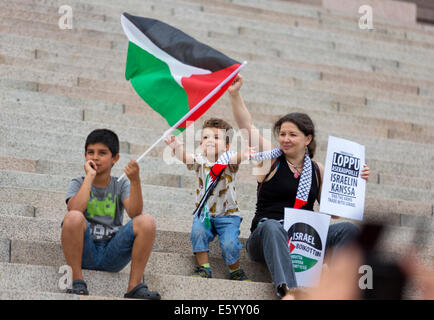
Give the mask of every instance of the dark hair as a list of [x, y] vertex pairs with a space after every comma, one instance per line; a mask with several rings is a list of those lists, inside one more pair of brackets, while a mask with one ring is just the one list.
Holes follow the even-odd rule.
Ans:
[[312, 135], [312, 139], [308, 147], [307, 145], [310, 158], [313, 158], [316, 148], [315, 133], [315, 129], [314, 124], [311, 118], [307, 114], [303, 113], [293, 112], [295, 113], [290, 113], [280, 118], [274, 125], [273, 130], [276, 136], [279, 136], [280, 129], [283, 123], [288, 122], [295, 124], [298, 128], [305, 136]]
[[96, 129], [89, 134], [86, 140], [85, 147], [85, 153], [87, 150], [88, 145], [93, 144], [102, 143], [108, 147], [112, 154], [112, 157], [115, 157], [119, 152], [119, 140], [117, 135], [112, 131], [108, 129]]
[[202, 130], [206, 128], [211, 128], [224, 129], [226, 134], [226, 144], [230, 144], [231, 134], [233, 130], [232, 126], [227, 122], [225, 120], [218, 118], [210, 118], [203, 123]]

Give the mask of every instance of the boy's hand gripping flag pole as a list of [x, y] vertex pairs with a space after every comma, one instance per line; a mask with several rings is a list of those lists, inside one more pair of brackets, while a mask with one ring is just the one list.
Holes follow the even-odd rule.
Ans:
[[[186, 114], [174, 125], [166, 131], [165, 131], [163, 135], [148, 148], [136, 161], [139, 162], [157, 145], [169, 135], [174, 131], [189, 118], [211, 98], [218, 92], [220, 91], [222, 87], [226, 85], [230, 80], [234, 79], [237, 74], [242, 70], [247, 63], [247, 61], [245, 61], [236, 69], [225, 79], [206, 96], [193, 108]], [[118, 178], [118, 182], [125, 177], [125, 172]]]

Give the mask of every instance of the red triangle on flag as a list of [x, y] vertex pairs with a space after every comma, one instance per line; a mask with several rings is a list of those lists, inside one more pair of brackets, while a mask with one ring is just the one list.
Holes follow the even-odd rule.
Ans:
[[295, 248], [295, 247], [291, 242], [289, 245], [289, 250], [291, 254], [292, 252]]
[[[241, 64], [235, 64], [224, 69], [208, 74], [198, 75], [194, 74], [189, 77], [184, 77], [180, 80], [188, 98], [189, 109], [192, 109], [217, 87], [238, 68]], [[216, 102], [232, 83], [236, 76], [236, 73], [229, 81], [212, 96], [197, 110], [186, 119], [178, 128], [185, 128], [187, 123], [195, 121], [199, 118]]]

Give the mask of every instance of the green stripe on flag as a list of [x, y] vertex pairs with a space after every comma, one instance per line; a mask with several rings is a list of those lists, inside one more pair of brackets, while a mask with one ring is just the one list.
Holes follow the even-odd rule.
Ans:
[[167, 64], [131, 42], [129, 42], [125, 76], [127, 80], [131, 80], [131, 84], [139, 96], [153, 109], [166, 119], [166, 120], [171, 127], [182, 118], [189, 110], [188, 98], [184, 89], [174, 79]]

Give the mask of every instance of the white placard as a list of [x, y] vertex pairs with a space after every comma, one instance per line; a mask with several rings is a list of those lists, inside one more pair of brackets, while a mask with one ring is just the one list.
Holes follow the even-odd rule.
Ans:
[[361, 171], [365, 162], [365, 147], [357, 143], [347, 140], [331, 136], [329, 136], [322, 186], [319, 212], [361, 221], [363, 218], [365, 197], [366, 185], [366, 181], [360, 177]]
[[300, 209], [285, 208], [284, 225], [284, 229], [288, 232], [289, 240], [288, 244], [295, 273], [298, 286], [311, 287], [317, 286], [320, 280], [328, 231], [330, 222], [330, 216], [328, 215]]

